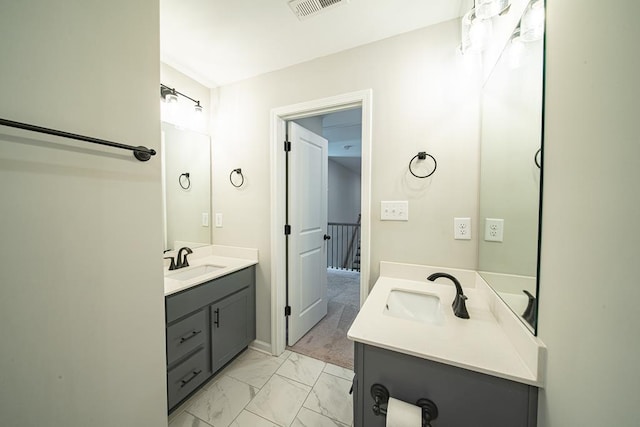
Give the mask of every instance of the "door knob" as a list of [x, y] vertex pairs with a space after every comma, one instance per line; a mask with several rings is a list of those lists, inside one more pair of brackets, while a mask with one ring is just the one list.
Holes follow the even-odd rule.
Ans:
[[324, 240], [330, 240], [331, 238], [332, 237], [326, 234], [324, 236]]

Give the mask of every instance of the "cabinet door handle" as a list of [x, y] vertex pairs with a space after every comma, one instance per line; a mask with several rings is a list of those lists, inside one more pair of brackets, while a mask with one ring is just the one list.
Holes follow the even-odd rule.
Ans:
[[181, 389], [183, 387], [190, 382], [199, 375], [202, 371], [203, 370], [198, 370], [192, 372], [189, 378], [181, 380], [181, 386], [180, 384]]
[[202, 330], [194, 330], [189, 334], [182, 337], [181, 338], [179, 342], [181, 344], [191, 339], [202, 332]]
[[216, 328], [219, 328], [219, 308], [217, 308], [214, 312], [215, 316], [214, 323], [216, 326]]

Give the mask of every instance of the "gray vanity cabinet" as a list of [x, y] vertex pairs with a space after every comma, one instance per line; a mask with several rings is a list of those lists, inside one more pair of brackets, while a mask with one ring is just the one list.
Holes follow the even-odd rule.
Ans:
[[165, 297], [168, 404], [170, 411], [195, 391], [228, 362], [246, 347], [255, 339], [255, 266], [247, 268]]
[[354, 397], [354, 427], [385, 427], [386, 420], [384, 416], [376, 416], [373, 412], [374, 400], [371, 394], [372, 385], [378, 383], [383, 385], [388, 389], [390, 396], [414, 404], [421, 398], [431, 399], [436, 405], [439, 412], [438, 418], [431, 423], [433, 427], [453, 427], [466, 426], [489, 427], [536, 427], [538, 390], [536, 387], [396, 352], [355, 342], [355, 375], [353, 383]]

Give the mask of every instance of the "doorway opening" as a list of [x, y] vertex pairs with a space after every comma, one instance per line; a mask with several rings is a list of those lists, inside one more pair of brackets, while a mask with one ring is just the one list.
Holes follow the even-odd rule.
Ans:
[[271, 243], [271, 293], [272, 297], [271, 312], [271, 353], [279, 356], [286, 348], [286, 277], [287, 273], [286, 252], [287, 241], [284, 232], [286, 221], [286, 200], [287, 196], [286, 179], [286, 157], [283, 147], [286, 135], [287, 122], [349, 110], [359, 109], [361, 128], [361, 155], [360, 210], [361, 216], [360, 229], [360, 241], [359, 272], [350, 272], [361, 276], [355, 280], [356, 286], [357, 308], [361, 306], [369, 292], [370, 232], [371, 143], [372, 95], [371, 90], [366, 90], [274, 109], [271, 114], [271, 187], [272, 191], [271, 228], [272, 236]]
[[[287, 319], [287, 349], [330, 363], [347, 368], [353, 369], [353, 343], [347, 339], [347, 332], [360, 309], [361, 197], [362, 107], [294, 120], [296, 124], [318, 136], [327, 139], [327, 194], [325, 239], [323, 246], [326, 273], [316, 274], [317, 278], [327, 281], [315, 288], [324, 292], [322, 303], [324, 310], [323, 315], [314, 319], [310, 322], [300, 321], [294, 309]], [[295, 307], [296, 303], [292, 303], [291, 294], [297, 295], [296, 286], [305, 287], [310, 283], [298, 283], [290, 273], [288, 280], [288, 303]], [[289, 211], [301, 208], [292, 206], [295, 202], [290, 192], [288, 199]], [[290, 269], [296, 258], [289, 254]], [[304, 203], [313, 203], [313, 197], [309, 197]]]

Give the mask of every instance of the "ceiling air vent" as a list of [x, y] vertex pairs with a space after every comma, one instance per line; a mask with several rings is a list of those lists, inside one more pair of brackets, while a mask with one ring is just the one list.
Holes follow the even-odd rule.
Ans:
[[349, 1], [347, 0], [292, 0], [288, 4], [300, 21], [301, 20], [306, 19], [316, 15], [322, 12], [340, 5], [345, 4]]

